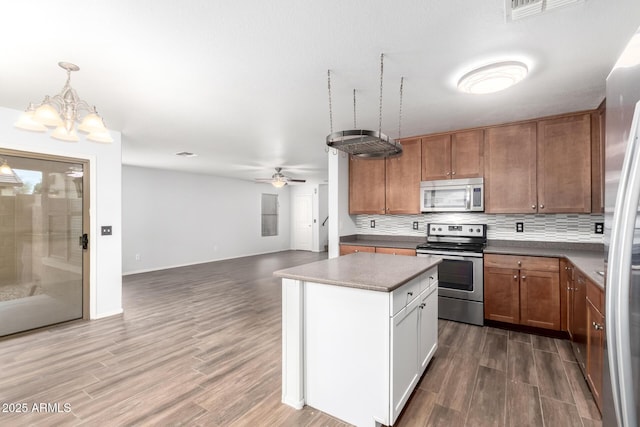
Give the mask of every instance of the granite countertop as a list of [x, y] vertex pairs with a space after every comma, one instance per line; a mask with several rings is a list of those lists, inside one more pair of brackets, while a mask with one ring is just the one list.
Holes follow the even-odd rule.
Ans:
[[[584, 274], [600, 287], [604, 288], [604, 277], [598, 274], [597, 271], [604, 271], [604, 250], [602, 244], [594, 243], [578, 243], [504, 240], [490, 240], [485, 248], [484, 253], [531, 256], [539, 256], [565, 258], [571, 262]], [[362, 235], [341, 236], [339, 244], [382, 247], [403, 248], [415, 249], [417, 245], [426, 241], [426, 237], [406, 236]]]
[[512, 241], [490, 241], [484, 251], [485, 254], [496, 254], [551, 257], [566, 258], [573, 264], [584, 274], [596, 284], [604, 289], [604, 277], [598, 274], [597, 271], [604, 271], [604, 250], [601, 244], [569, 244], [561, 242], [528, 242], [524, 241], [520, 242]]
[[340, 245], [354, 245], [365, 246], [384, 247], [410, 249], [416, 249], [417, 245], [426, 242], [426, 237], [406, 236], [367, 235], [351, 235], [347, 236], [342, 236], [340, 239]]
[[384, 292], [390, 292], [438, 264], [443, 260], [436, 256], [416, 257], [391, 255], [387, 254], [365, 253], [361, 252], [320, 261], [286, 269], [275, 271], [273, 276], [285, 278], [341, 286]]

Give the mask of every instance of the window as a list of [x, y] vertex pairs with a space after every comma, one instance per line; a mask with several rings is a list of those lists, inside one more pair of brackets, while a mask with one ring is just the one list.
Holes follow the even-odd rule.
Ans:
[[278, 198], [277, 194], [262, 194], [262, 236], [278, 236]]

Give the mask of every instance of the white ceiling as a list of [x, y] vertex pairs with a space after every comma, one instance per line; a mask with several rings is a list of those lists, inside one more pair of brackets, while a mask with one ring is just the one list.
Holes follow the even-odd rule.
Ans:
[[[640, 2], [636, 0], [592, 0], [515, 22], [504, 22], [504, 0], [349, 0], [301, 1], [297, 0], [177, 1], [168, 0], [106, 1], [75, 0], [60, 2], [38, 0], [4, 2], [0, 19], [0, 105], [20, 110], [62, 89], [66, 73], [56, 65], [60, 60], [76, 63], [82, 69], [72, 75], [72, 85], [83, 99], [97, 106], [108, 127], [122, 132], [123, 164], [188, 171], [246, 179], [271, 176], [274, 167], [282, 166], [286, 175], [318, 182], [326, 179], [325, 137], [329, 132], [327, 69], [332, 69], [334, 130], [353, 128], [353, 89], [357, 90], [358, 128], [378, 129], [379, 55], [385, 53], [383, 132], [397, 138], [400, 76], [405, 76], [402, 135], [407, 136], [518, 120], [597, 107], [605, 95], [605, 78], [625, 44], [640, 24]], [[505, 92], [481, 96], [458, 93], [454, 88], [458, 77], [475, 66], [503, 58], [523, 59], [530, 67], [529, 78]], [[186, 159], [174, 155], [180, 151], [193, 151], [200, 156]]]

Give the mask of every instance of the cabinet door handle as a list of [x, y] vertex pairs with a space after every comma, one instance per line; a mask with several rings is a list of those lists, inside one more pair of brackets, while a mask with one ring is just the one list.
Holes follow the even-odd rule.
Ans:
[[449, 176], [450, 174], [450, 172], [446, 172], [446, 175]]
[[434, 277], [433, 276], [429, 276], [430, 281], [431, 280], [434, 280]]
[[602, 330], [603, 328], [603, 326], [599, 324], [594, 321], [593, 323], [592, 321], [592, 326], [593, 326], [595, 330]]
[[452, 171], [452, 175], [455, 175], [457, 173], [454, 171]]
[[357, 249], [353, 251], [356, 253], [357, 253], [360, 251]]
[[521, 275], [521, 279], [524, 279], [522, 280], [526, 279], [526, 277], [524, 274], [522, 277]]
[[540, 204], [539, 207], [540, 209], [544, 209], [544, 204]]
[[513, 278], [516, 279], [519, 277], [516, 275], [514, 275]]
[[520, 266], [521, 266], [521, 261], [517, 261], [517, 265]]
[[534, 204], [530, 207], [534, 210], [536, 209], [536, 205]]

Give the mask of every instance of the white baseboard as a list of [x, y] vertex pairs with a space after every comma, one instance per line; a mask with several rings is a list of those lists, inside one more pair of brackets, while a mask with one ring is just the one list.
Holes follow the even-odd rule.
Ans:
[[96, 314], [91, 320], [95, 320], [113, 316], [121, 314], [124, 312], [123, 308], [120, 308], [120, 309], [109, 312], [101, 313]]

